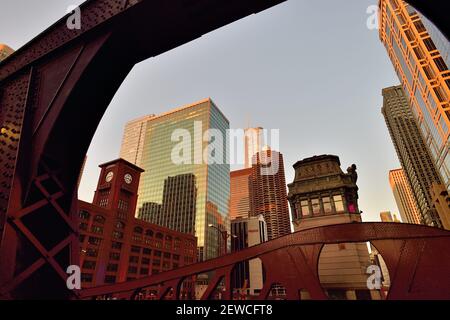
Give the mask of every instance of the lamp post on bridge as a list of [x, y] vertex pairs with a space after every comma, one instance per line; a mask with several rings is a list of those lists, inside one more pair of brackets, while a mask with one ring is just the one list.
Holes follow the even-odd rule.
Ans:
[[[208, 224], [208, 227], [216, 229], [222, 238], [224, 243], [224, 254], [227, 254], [227, 242], [228, 238], [232, 238], [235, 239], [239, 238], [236, 235], [228, 233], [226, 230], [222, 230], [216, 226], [212, 224]], [[219, 238], [219, 243], [220, 241], [220, 236]], [[219, 246], [220, 248], [220, 245]]]

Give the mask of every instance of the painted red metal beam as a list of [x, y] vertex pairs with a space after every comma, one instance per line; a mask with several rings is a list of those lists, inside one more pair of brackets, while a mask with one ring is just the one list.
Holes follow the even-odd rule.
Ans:
[[[218, 278], [225, 276], [226, 272], [240, 262], [256, 258], [262, 258], [267, 275], [266, 284], [260, 298], [266, 299], [271, 283], [281, 283], [288, 289], [288, 298], [298, 299], [298, 290], [307, 288], [313, 298], [320, 299], [327, 298], [320, 288], [318, 276], [318, 266], [320, 251], [325, 244], [371, 241], [385, 259], [391, 275], [392, 290], [389, 299], [450, 299], [450, 278], [448, 272], [450, 265], [450, 250], [441, 250], [450, 246], [450, 232], [425, 226], [395, 223], [352, 223], [315, 228], [295, 233], [228, 255], [149, 277], [123, 283], [87, 289], [80, 292], [80, 297], [85, 298], [130, 292], [137, 292], [141, 289], [167, 283], [178, 283], [187, 277], [215, 270], [220, 271], [208, 287], [205, 299], [215, 288]], [[421, 289], [416, 291], [409, 289], [415, 287]], [[229, 286], [226, 291], [231, 292]]]

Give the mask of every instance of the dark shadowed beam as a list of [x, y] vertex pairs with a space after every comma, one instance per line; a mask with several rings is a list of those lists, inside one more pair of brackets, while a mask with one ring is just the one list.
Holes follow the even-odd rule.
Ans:
[[409, 0], [405, 2], [407, 2], [413, 6], [434, 23], [447, 38], [450, 39], [450, 5], [448, 0]]

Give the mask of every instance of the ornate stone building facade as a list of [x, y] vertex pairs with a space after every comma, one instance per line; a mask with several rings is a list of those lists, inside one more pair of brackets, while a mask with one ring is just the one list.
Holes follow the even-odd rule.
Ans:
[[[294, 227], [295, 231], [299, 231], [320, 226], [337, 224], [362, 222], [358, 202], [358, 193], [356, 165], [349, 166], [346, 174], [341, 170], [339, 157], [332, 155], [321, 155], [301, 160], [294, 165], [295, 175], [294, 182], [288, 185], [289, 190], [288, 199], [292, 210]], [[319, 274], [322, 285], [331, 299], [381, 299], [380, 291], [369, 290], [367, 286], [367, 267], [371, 264], [368, 249], [366, 243], [338, 243], [340, 244], [325, 245], [322, 251], [319, 264]]]

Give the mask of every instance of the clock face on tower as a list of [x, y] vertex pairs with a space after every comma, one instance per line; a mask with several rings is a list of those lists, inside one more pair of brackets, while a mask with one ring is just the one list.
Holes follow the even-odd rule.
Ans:
[[114, 174], [113, 172], [108, 172], [105, 179], [107, 183], [108, 182], [111, 182], [113, 178]]
[[133, 179], [131, 174], [125, 174], [124, 179], [124, 180], [127, 184], [131, 184], [131, 183]]

